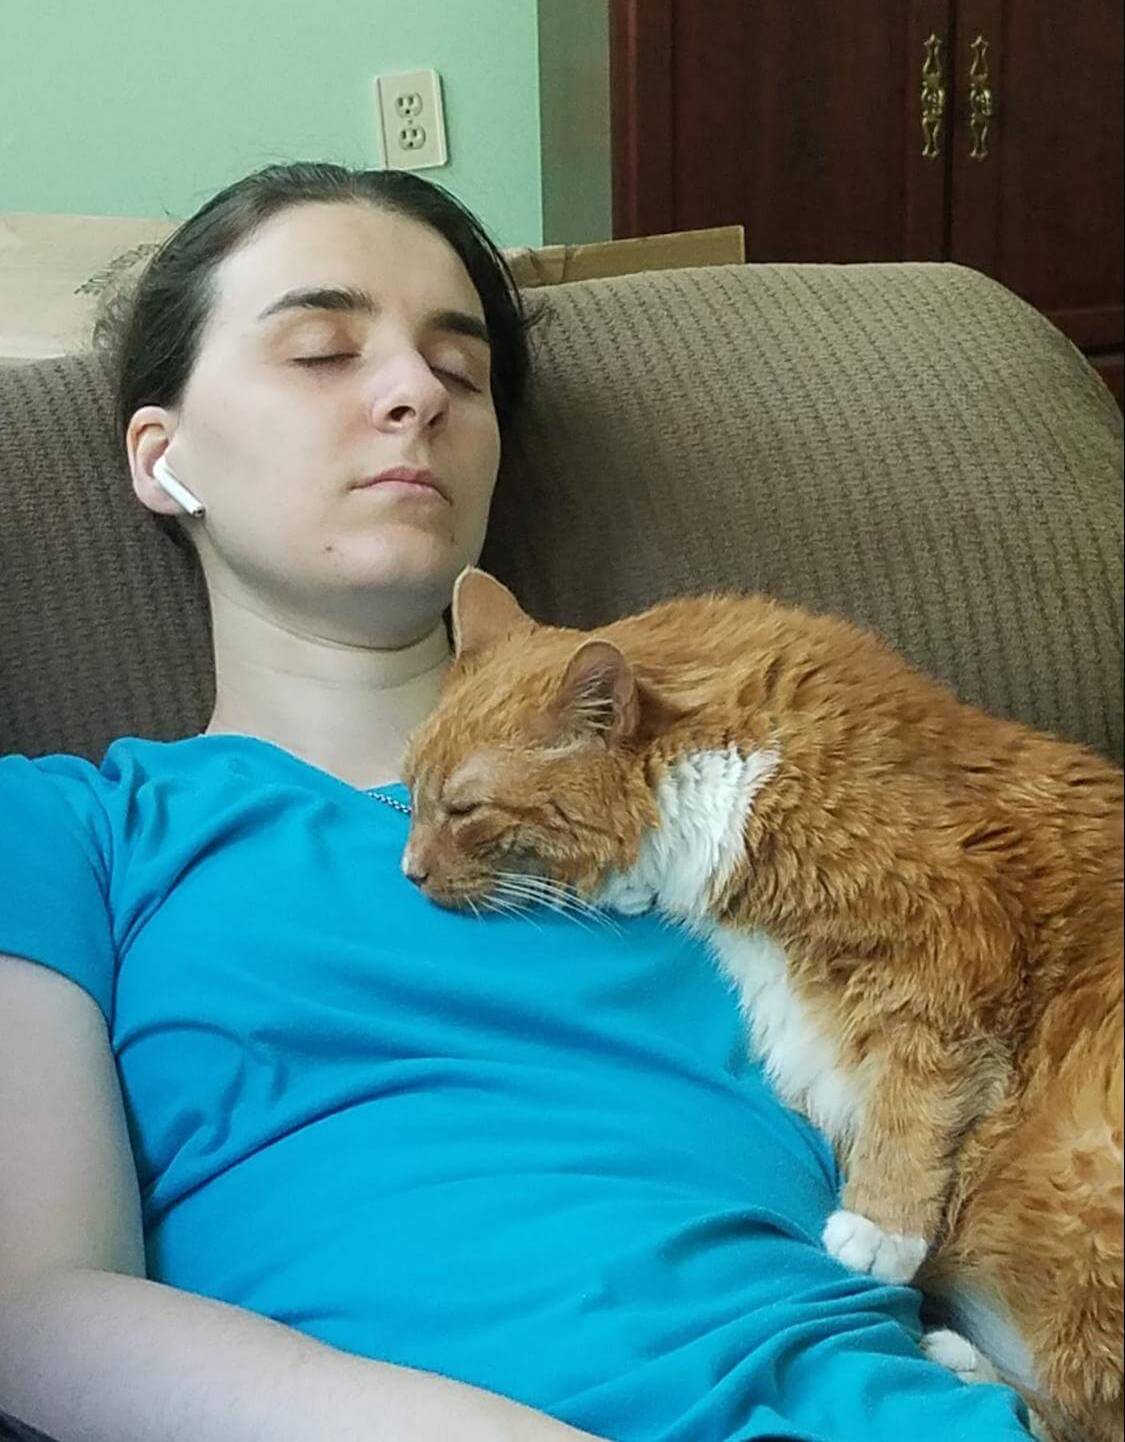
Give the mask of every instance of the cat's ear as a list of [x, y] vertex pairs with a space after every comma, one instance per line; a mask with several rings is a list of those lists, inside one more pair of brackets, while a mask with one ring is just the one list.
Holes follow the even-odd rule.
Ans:
[[513, 594], [497, 580], [482, 570], [470, 566], [460, 574], [454, 586], [452, 602], [452, 622], [454, 653], [458, 659], [473, 657], [513, 635], [534, 631], [535, 623], [522, 609]]
[[605, 639], [591, 639], [583, 643], [571, 657], [554, 705], [554, 714], [563, 729], [572, 733], [598, 735], [610, 741], [631, 738], [637, 731], [641, 716], [641, 700], [635, 675], [626, 657], [615, 645]]

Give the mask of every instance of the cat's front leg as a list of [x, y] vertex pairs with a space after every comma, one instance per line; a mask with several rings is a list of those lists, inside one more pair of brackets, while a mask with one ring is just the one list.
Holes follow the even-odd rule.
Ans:
[[899, 1034], [867, 1060], [875, 1075], [860, 1125], [846, 1157], [842, 1208], [829, 1218], [822, 1237], [825, 1248], [846, 1266], [890, 1283], [911, 1282], [937, 1235], [952, 1182], [954, 1149], [967, 1121], [969, 1082], [968, 1065], [937, 1038], [907, 1023], [899, 1023]]

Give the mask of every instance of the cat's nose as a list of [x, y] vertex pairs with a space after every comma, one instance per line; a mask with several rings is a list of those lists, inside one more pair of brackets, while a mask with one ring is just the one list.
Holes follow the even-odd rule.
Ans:
[[405, 877], [415, 885], [422, 886], [429, 877], [429, 869], [412, 847], [407, 847], [402, 859], [402, 870]]

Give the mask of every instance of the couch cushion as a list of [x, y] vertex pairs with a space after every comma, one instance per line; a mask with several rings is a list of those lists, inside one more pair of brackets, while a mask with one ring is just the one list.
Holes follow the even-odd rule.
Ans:
[[113, 431], [111, 393], [107, 374], [95, 356], [79, 355], [0, 369], [0, 752], [70, 751], [96, 758], [116, 735], [131, 734], [167, 739], [200, 729], [211, 694], [211, 656], [205, 599], [193, 563], [132, 496], [126, 464]]
[[[959, 266], [889, 265], [725, 267], [583, 282], [538, 292], [533, 394], [507, 449], [485, 561], [540, 617], [588, 626], [676, 593], [731, 587], [756, 588], [865, 621], [971, 700], [1121, 755], [1121, 417], [1104, 386], [1064, 336], [1002, 287]], [[0, 370], [0, 751], [69, 750], [95, 756], [119, 733], [171, 738], [199, 728], [207, 716], [211, 684], [205, 603], [191, 566], [134, 501], [111, 428], [108, 383], [97, 357], [80, 356]]]
[[1122, 752], [1122, 418], [1109, 392], [1075, 347], [1036, 311], [981, 273], [944, 263], [847, 265], [766, 265], [677, 272], [556, 288], [539, 331], [535, 394], [507, 456], [484, 559], [537, 615], [587, 627], [677, 593], [729, 587], [753, 588], [867, 623], [975, 704], [1087, 742], [1120, 760]]

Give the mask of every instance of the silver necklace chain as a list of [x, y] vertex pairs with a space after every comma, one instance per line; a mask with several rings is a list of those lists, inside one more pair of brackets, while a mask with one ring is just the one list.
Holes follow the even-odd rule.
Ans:
[[376, 788], [365, 788], [365, 794], [381, 802], [399, 813], [408, 817], [412, 817], [412, 809], [409, 805], [385, 794]]

